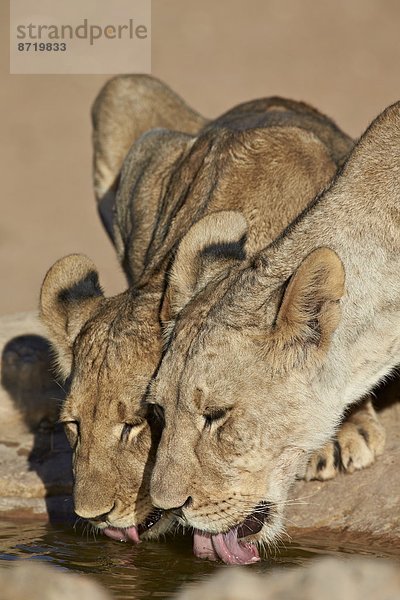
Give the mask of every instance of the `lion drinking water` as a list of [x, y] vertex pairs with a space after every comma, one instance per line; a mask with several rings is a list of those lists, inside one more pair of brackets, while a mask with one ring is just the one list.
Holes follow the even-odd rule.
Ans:
[[[130, 287], [117, 297], [104, 297], [96, 267], [86, 256], [72, 255], [59, 260], [47, 274], [42, 286], [40, 310], [55, 349], [62, 375], [70, 380], [70, 390], [61, 414], [73, 450], [75, 511], [115, 538], [138, 541], [140, 536], [157, 535], [170, 525], [169, 516], [154, 508], [150, 495], [150, 481], [162, 427], [158, 412], [143, 402], [151, 379], [160, 364], [163, 342], [161, 320], [166, 329], [194, 293], [204, 300], [192, 313], [203, 322], [209, 311], [208, 285], [220, 289], [229, 273], [233, 278], [242, 261], [270, 243], [307, 204], [328, 185], [354, 144], [332, 121], [306, 104], [278, 98], [269, 98], [241, 104], [213, 121], [205, 120], [162, 83], [148, 76], [121, 76], [110, 81], [100, 93], [94, 105], [94, 179], [100, 214], [114, 243]], [[331, 477], [338, 466], [331, 447], [311, 460], [306, 477]], [[173, 466], [184, 459], [166, 453], [172, 463], [164, 468], [180, 477]], [[373, 408], [361, 409], [358, 418], [374, 420]], [[242, 364], [232, 374], [240, 390]], [[368, 446], [355, 428], [349, 438]], [[216, 414], [209, 413], [210, 431], [215, 427]], [[237, 346], [236, 357], [245, 360], [245, 350]], [[240, 448], [243, 432], [238, 431], [234, 446]], [[254, 419], [254, 444], [260, 419]], [[227, 358], [234, 352], [221, 343]], [[185, 426], [178, 424], [178, 431], [185, 436]], [[169, 351], [162, 375], [171, 360]], [[321, 434], [321, 445], [327, 437]], [[157, 501], [164, 502], [157, 492]]]

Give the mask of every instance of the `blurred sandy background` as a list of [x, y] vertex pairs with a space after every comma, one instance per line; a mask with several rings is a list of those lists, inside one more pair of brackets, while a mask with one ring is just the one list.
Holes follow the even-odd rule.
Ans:
[[[164, 80], [205, 116], [214, 116], [237, 103], [251, 98], [277, 94], [308, 101], [334, 118], [350, 134], [358, 136], [377, 113], [400, 97], [400, 1], [394, 0], [152, 0], [152, 54], [153, 74]], [[8, 76], [8, 2], [0, 0], [2, 58], [0, 87], [1, 119], [1, 179], [0, 266], [0, 314], [36, 308], [40, 284], [48, 267], [59, 257], [72, 252], [83, 252], [92, 257], [98, 266], [106, 293], [111, 294], [124, 289], [124, 282], [111, 246], [98, 220], [91, 186], [90, 105], [106, 77], [90, 76]]]

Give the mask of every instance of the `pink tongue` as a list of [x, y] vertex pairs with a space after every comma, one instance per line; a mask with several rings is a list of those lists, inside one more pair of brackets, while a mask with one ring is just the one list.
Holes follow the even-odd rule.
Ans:
[[207, 558], [215, 561], [218, 557], [227, 564], [241, 564], [239, 565], [251, 564], [260, 560], [259, 554], [255, 545], [237, 540], [237, 527], [224, 534], [212, 535], [198, 531], [194, 532], [194, 555], [200, 558]]
[[121, 529], [108, 527], [103, 529], [102, 528], [102, 533], [114, 540], [121, 541], [126, 541], [130, 540], [135, 543], [139, 543], [140, 541], [137, 529], [136, 527], [132, 527], [125, 529]]

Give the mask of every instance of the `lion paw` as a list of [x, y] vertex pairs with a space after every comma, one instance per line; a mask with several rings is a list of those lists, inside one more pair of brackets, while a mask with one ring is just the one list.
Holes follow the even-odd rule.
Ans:
[[314, 479], [322, 481], [332, 479], [340, 472], [350, 473], [370, 466], [383, 451], [386, 437], [384, 428], [379, 421], [370, 399], [356, 408], [340, 427], [334, 440], [312, 455], [305, 472], [304, 479], [308, 481]]

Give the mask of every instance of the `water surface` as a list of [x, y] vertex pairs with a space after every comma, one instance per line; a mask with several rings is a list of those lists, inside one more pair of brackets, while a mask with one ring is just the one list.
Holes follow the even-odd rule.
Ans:
[[[101, 536], [94, 537], [92, 532], [76, 529], [57, 528], [36, 522], [26, 523], [5, 521], [0, 526], [0, 568], [5, 568], [18, 559], [39, 560], [65, 570], [89, 575], [113, 592], [115, 599], [122, 600], [133, 597], [137, 599], [154, 598], [166, 599], [172, 597], [183, 584], [199, 581], [218, 569], [230, 568], [223, 565], [197, 559], [191, 553], [191, 537], [178, 535], [173, 538], [156, 542], [144, 542], [137, 546], [113, 541]], [[371, 551], [367, 544], [361, 545], [355, 541], [352, 545], [348, 542], [343, 547], [340, 543], [329, 541], [324, 535], [322, 539], [314, 539], [301, 543], [289, 543], [279, 548], [275, 555], [256, 565], [249, 567], [253, 572], [267, 572], [278, 567], [287, 567], [304, 564], [318, 556], [333, 555], [365, 554], [374, 556], [399, 558], [398, 551], [393, 551], [389, 548], [377, 551]]]

